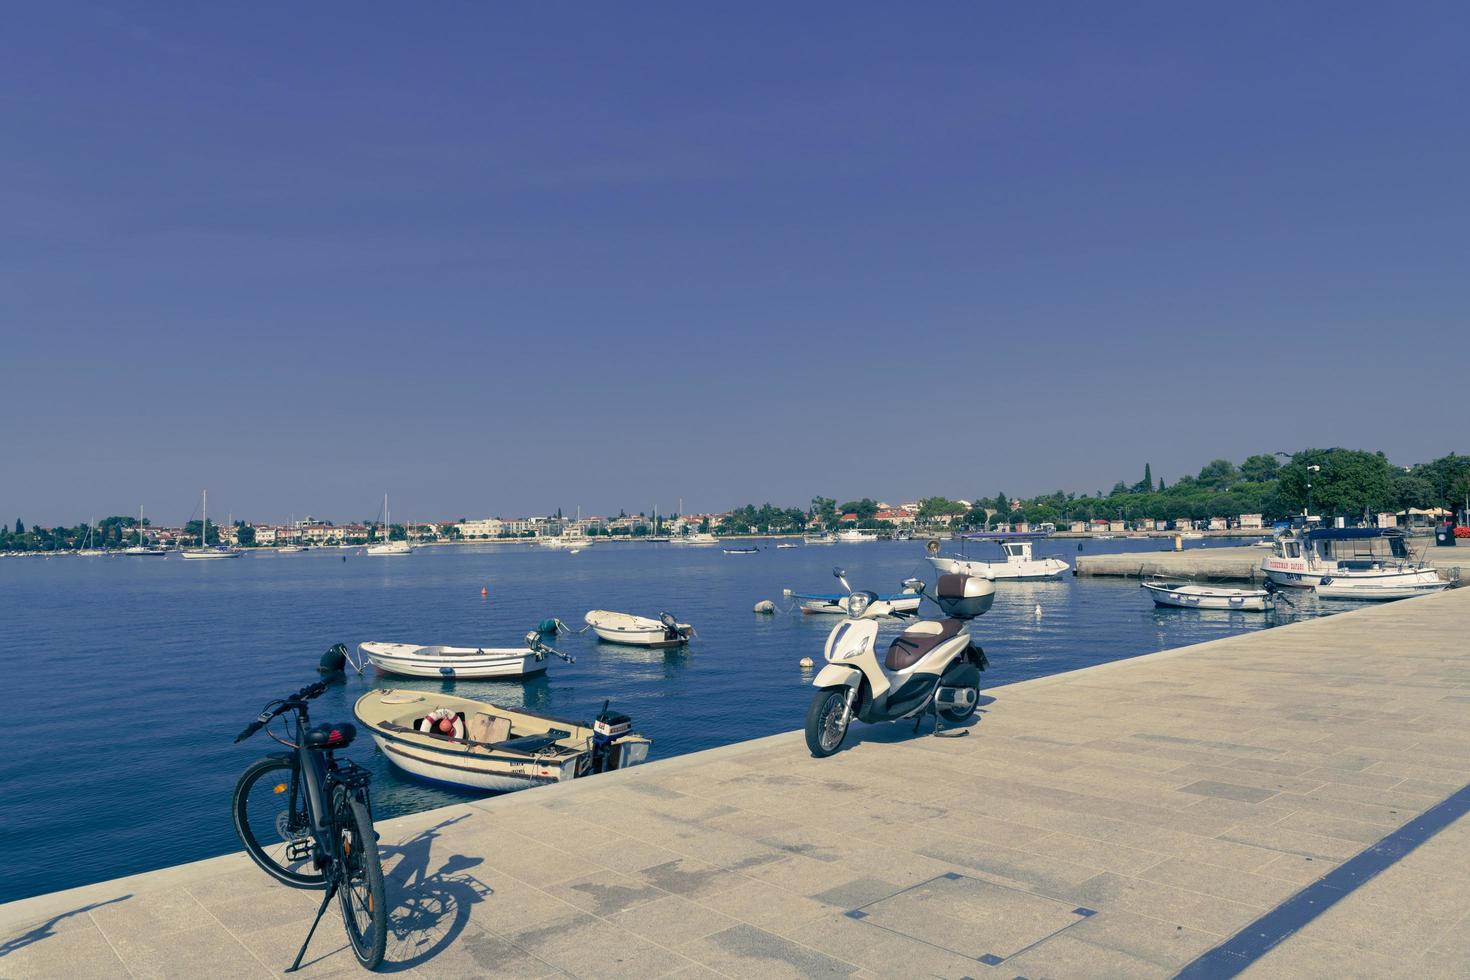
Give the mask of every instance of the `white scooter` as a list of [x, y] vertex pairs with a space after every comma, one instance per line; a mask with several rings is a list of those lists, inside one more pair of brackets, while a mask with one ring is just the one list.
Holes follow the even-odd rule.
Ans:
[[823, 651], [827, 663], [813, 681], [816, 691], [807, 715], [806, 740], [813, 757], [822, 758], [837, 752], [854, 717], [868, 724], [921, 716], [927, 710], [934, 711], [936, 732], [940, 731], [939, 718], [956, 725], [969, 719], [978, 708], [980, 672], [988, 665], [983, 651], [972, 643], [966, 624], [991, 608], [996, 585], [987, 579], [956, 574], [940, 575], [933, 597], [921, 592], [945, 614], [945, 620], [922, 620], [907, 627], [890, 645], [880, 660], [877, 645], [878, 625], [870, 611], [884, 603], [871, 591], [852, 591], [841, 568], [832, 571], [848, 592], [848, 616], [831, 631]]

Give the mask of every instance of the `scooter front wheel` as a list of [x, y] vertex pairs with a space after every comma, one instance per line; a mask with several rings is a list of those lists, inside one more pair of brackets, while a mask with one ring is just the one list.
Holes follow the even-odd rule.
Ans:
[[805, 730], [807, 745], [813, 757], [820, 758], [829, 756], [836, 752], [844, 740], [849, 724], [846, 704], [848, 688], [843, 685], [821, 689], [815, 694], [808, 711]]

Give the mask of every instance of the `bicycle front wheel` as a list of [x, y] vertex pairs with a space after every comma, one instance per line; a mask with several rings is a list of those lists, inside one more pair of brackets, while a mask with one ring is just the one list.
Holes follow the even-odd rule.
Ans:
[[375, 834], [367, 805], [344, 790], [339, 790], [334, 805], [336, 831], [340, 840], [339, 854], [343, 863], [342, 881], [338, 894], [345, 927], [356, 957], [361, 965], [371, 971], [380, 965], [385, 954], [387, 919], [385, 889]]
[[314, 862], [310, 821], [305, 788], [299, 768], [292, 762], [276, 756], [258, 760], [244, 771], [234, 790], [233, 817], [236, 830], [247, 852], [257, 865], [274, 878], [292, 887], [316, 889], [326, 888], [326, 878]]

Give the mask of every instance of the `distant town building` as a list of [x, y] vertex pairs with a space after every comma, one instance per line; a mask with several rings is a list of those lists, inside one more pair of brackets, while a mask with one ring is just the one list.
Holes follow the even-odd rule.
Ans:
[[1238, 526], [1242, 529], [1259, 529], [1263, 528], [1263, 515], [1258, 513], [1256, 514], [1240, 514], [1238, 521]]

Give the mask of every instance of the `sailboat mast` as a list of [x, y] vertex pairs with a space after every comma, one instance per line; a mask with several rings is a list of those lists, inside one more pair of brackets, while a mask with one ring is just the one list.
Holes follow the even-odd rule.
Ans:
[[200, 548], [206, 547], [207, 543], [207, 489], [202, 492], [201, 519], [201, 535]]

